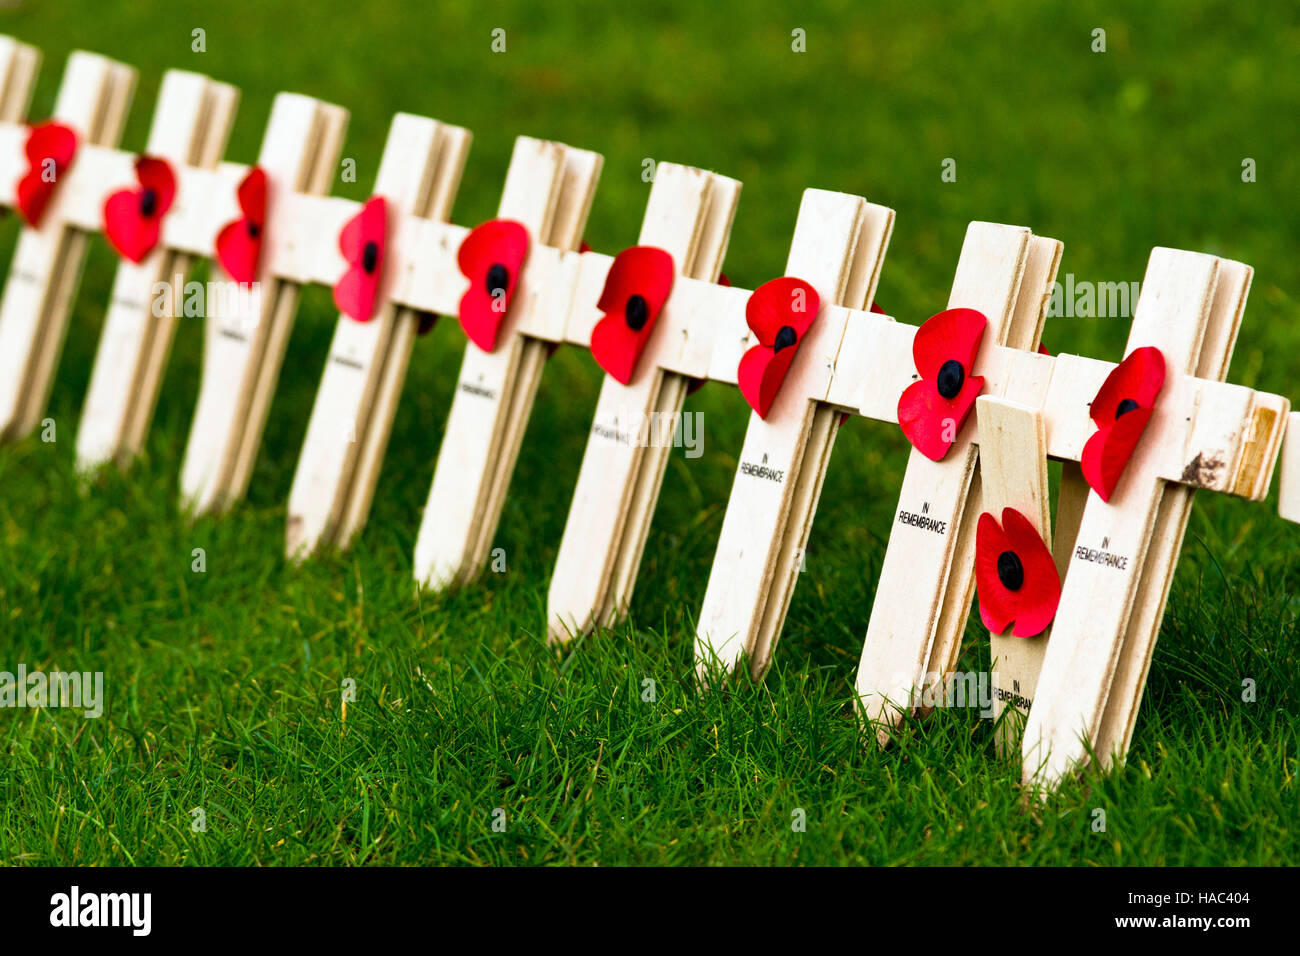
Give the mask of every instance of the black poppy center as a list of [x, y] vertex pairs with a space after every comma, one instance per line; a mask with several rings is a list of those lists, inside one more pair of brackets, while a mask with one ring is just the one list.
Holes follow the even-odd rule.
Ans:
[[958, 395], [964, 382], [965, 372], [960, 362], [954, 359], [950, 359], [943, 363], [939, 371], [936, 381], [936, 386], [939, 393], [945, 399], [952, 400]]
[[505, 265], [495, 262], [487, 271], [485, 282], [487, 294], [495, 299], [504, 295], [508, 287], [509, 277], [509, 272]]
[[1115, 415], [1116, 419], [1140, 407], [1136, 401], [1127, 397], [1118, 404]]
[[247, 234], [251, 239], [256, 239], [260, 236], [261, 228], [259, 224], [249, 221], [247, 224]]
[[634, 331], [640, 331], [648, 320], [649, 316], [648, 305], [644, 297], [639, 294], [632, 294], [627, 301], [625, 309], [625, 320], [628, 326]]
[[373, 274], [377, 266], [379, 252], [379, 248], [377, 243], [373, 241], [365, 242], [362, 255], [362, 266], [364, 271], [368, 274]]
[[1004, 551], [997, 557], [997, 574], [1000, 581], [1007, 589], [1014, 592], [1020, 590], [1024, 582], [1024, 570], [1018, 555], [1011, 551]]
[[797, 341], [797, 334], [793, 327], [787, 325], [780, 328], [775, 338], [773, 348], [774, 353], [778, 352], [787, 347], [795, 345]]
[[153, 217], [157, 209], [157, 205], [158, 199], [156, 190], [149, 188], [145, 188], [142, 193], [139, 206], [141, 215], [146, 218]]

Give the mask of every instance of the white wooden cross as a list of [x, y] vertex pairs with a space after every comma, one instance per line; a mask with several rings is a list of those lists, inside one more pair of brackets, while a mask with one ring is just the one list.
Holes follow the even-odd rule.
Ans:
[[[37, 227], [23, 225], [0, 302], [0, 438], [13, 441], [31, 433], [44, 415], [86, 249], [88, 232], [98, 229], [98, 209], [79, 209], [69, 189], [57, 189]], [[98, 55], [79, 51], [70, 55], [51, 118], [75, 131], [84, 144], [77, 163], [86, 160], [84, 145], [112, 148], [120, 138], [136, 77], [132, 68]], [[16, 185], [28, 166], [24, 151], [28, 131], [22, 124], [39, 59], [36, 49], [0, 36], [0, 68], [5, 80], [0, 112], [0, 203], [16, 207]]]
[[[670, 254], [678, 276], [627, 385], [605, 375], [548, 595], [549, 638], [562, 643], [598, 624], [607, 624], [626, 611], [689, 379], [707, 377], [713, 345], [725, 311], [740, 311], [742, 327], [745, 292], [716, 285], [740, 191], [740, 182], [698, 169], [659, 162], [637, 245], [661, 248]], [[569, 340], [589, 347], [592, 330], [603, 315], [597, 304], [613, 259], [589, 253], [583, 256], [567, 334]]]
[[[256, 295], [214, 298], [208, 302], [203, 363], [198, 398], [180, 475], [181, 497], [188, 510], [196, 514], [224, 507], [245, 496], [297, 308], [299, 286], [275, 274], [270, 256], [263, 255], [255, 281]], [[266, 174], [270, 185], [265, 221], [271, 235], [294, 230], [288, 213], [294, 195], [325, 195], [333, 181], [349, 116], [343, 108], [299, 95], [280, 93], [275, 99], [257, 164]], [[217, 282], [233, 282], [215, 258], [210, 272]], [[242, 168], [236, 174], [241, 180], [245, 172]]]
[[415, 579], [424, 586], [439, 589], [470, 579], [486, 562], [549, 350], [561, 339], [580, 244], [603, 161], [599, 154], [554, 143], [522, 138], [517, 142], [497, 216], [522, 223], [534, 239], [521, 278], [522, 286], [516, 293], [498, 332], [496, 349], [490, 352], [467, 342], [415, 548]]
[[[1257, 499], [1266, 494], [1288, 404], [1283, 398], [1220, 382], [1244, 301], [1246, 267], [1205, 256], [1160, 249], [1153, 253], [1131, 345], [1164, 340], [1171, 369], [1152, 422], [1118, 490], [1121, 498], [1139, 488], [1156, 501], [1169, 482]], [[1072, 556], [1046, 659], [1060, 646], [1078, 668], [1051, 685], [1046, 661], [1026, 729], [1025, 748], [1042, 735], [1033, 724], [1080, 699], [1060, 691], [1082, 678], [1097, 710], [1105, 707], [1110, 676], [1086, 680], [1090, 667], [1114, 675], [1125, 630], [1144, 556], [1150, 579], [1141, 611], [1133, 615], [1132, 672], [1144, 677], [1186, 514], [1172, 509], [1157, 525], [1154, 504], [1149, 518], [1127, 512], [1120, 521], [1117, 497], [1108, 505], [1090, 496], [1080, 522], [1079, 540]], [[867, 640], [856, 686], [863, 715], [874, 723], [882, 741], [900, 717], [915, 708], [917, 690], [951, 672], [970, 602], [973, 562], [958, 563], [950, 548], [937, 555], [924, 553], [918, 541], [906, 573], [887, 590], [883, 573], [872, 615], [885, 614], [892, 623], [886, 642]], [[1115, 364], [1067, 355], [1053, 357], [997, 345], [981, 352], [974, 370], [986, 378], [985, 392], [1042, 412], [1049, 457], [1077, 462], [1094, 428], [1087, 407]], [[882, 370], [863, 391], [862, 413], [886, 421], [896, 416], [898, 397], [911, 380], [907, 368], [914, 328], [877, 322], [867, 338]], [[1215, 316], [1205, 349], [1198, 351], [1162, 334], [1180, 321], [1204, 330], [1208, 316]], [[952, 602], [957, 649], [935, 652], [937, 608]], [[1080, 632], [1112, 633], [1104, 653], [1084, 667], [1076, 650]], [[1057, 557], [1066, 541], [1073, 543], [1075, 518], [1058, 508]], [[1109, 571], [1088, 599], [1069, 596], [1104, 571]], [[979, 413], [963, 430], [963, 441], [979, 444]], [[1121, 708], [1126, 736], [1140, 681]], [[1116, 572], [1116, 562], [1095, 563], [1096, 554], [1119, 555], [1128, 570]], [[1088, 530], [1103, 523], [1124, 525], [1107, 534]], [[1066, 751], [1065, 763], [1078, 756], [1077, 740]], [[978, 513], [972, 507], [962, 522], [973, 526]], [[900, 510], [916, 509], [905, 493]], [[1094, 649], [1108, 640], [1093, 637]]]
[[[417, 311], [454, 315], [468, 282], [457, 266], [457, 250], [470, 230], [444, 222], [465, 155], [461, 149], [454, 176], [439, 175], [430, 208], [438, 219], [420, 216], [420, 229], [400, 229], [393, 234], [389, 254], [397, 261], [390, 274], [398, 277], [380, 296], [386, 303], [377, 319], [363, 325], [341, 317], [313, 410], [290, 498], [287, 553], [300, 558], [327, 542], [345, 548], [364, 524], [371, 502], [416, 331]], [[502, 216], [521, 221], [549, 239], [553, 232], [566, 244], [577, 244], [601, 162], [597, 155], [558, 144], [521, 137], [517, 141], [500, 208]], [[548, 281], [561, 260], [561, 250], [535, 243], [515, 297], [524, 301], [526, 311], [551, 312], [553, 287], [568, 288]], [[422, 208], [418, 190], [405, 202], [412, 210]], [[393, 152], [394, 159], [412, 157], [410, 148]]]
[[[709, 669], [731, 670], [747, 654], [751, 673], [757, 679], [767, 670], [800, 569], [841, 408], [858, 411], [861, 389], [882, 375], [881, 359], [869, 342], [876, 326], [896, 326], [892, 319], [862, 310], [869, 299], [829, 313], [825, 343], [818, 362], [804, 360], [806, 386], [778, 399], [766, 421], [752, 417], [697, 628], [696, 661], [702, 676]], [[1033, 237], [1028, 229], [974, 222], [967, 232], [949, 306], [979, 308], [990, 320], [984, 341], [1005, 338], [1009, 327], [1026, 328], [1024, 339], [1036, 338], [1039, 319], [1059, 256], [1059, 242]], [[876, 213], [876, 271], [891, 220]], [[860, 288], [874, 290], [876, 275], [860, 266]], [[912, 371], [910, 351], [901, 368]], [[757, 466], [766, 459], [766, 470]]]
[[[1289, 412], [1287, 399], [1223, 383], [1242, 316], [1252, 273], [1248, 266], [1213, 256], [1158, 248], [1151, 256], [1125, 352], [1153, 345], [1164, 354], [1167, 377], [1144, 436], [1109, 502], [1089, 493], [1065, 578], [1053, 633], [1044, 657], [1022, 744], [1025, 782], [1050, 789], [1087, 760], [1089, 746], [1104, 765], [1124, 758], [1131, 738], [1190, 511], [1194, 488], [1208, 488], [1259, 500], [1267, 493]], [[1050, 453], [1076, 457], [1091, 433], [1087, 416], [1078, 413], [1104, 379], [1096, 377], [1105, 363], [1061, 356], [1045, 399]]]
[[[213, 197], [183, 188], [185, 167], [212, 173], [224, 152], [238, 101], [237, 89], [195, 73], [167, 71], [143, 154], [168, 161], [179, 179], [176, 200], [166, 219], [169, 226], [158, 245], [138, 264], [123, 259], [118, 266], [78, 431], [76, 447], [79, 469], [88, 471], [113, 460], [123, 467], [138, 454], [150, 421], [172, 337], [172, 318], [153, 315], [159, 282], [182, 286], [194, 258], [185, 241], [171, 235], [188, 216], [188, 204], [206, 209]], [[93, 168], [102, 174], [84, 197], [97, 212], [113, 189], [135, 186], [134, 156], [119, 152]], [[79, 156], [65, 189], [84, 185], [79, 171], [91, 171], [90, 155]]]
[[[713, 667], [729, 672], [746, 652], [755, 677], [766, 671], [794, 589], [840, 418], [849, 394], [845, 387], [867, 371], [869, 356], [851, 354], [843, 348], [851, 325], [861, 321], [874, 297], [894, 221], [894, 211], [853, 196], [808, 189], [801, 206], [785, 274], [806, 279], [818, 289], [824, 308], [805, 338], [766, 417], [751, 413], [697, 627], [696, 662], [701, 678]], [[750, 341], [739, 335], [723, 336], [718, 365], [734, 368]]]

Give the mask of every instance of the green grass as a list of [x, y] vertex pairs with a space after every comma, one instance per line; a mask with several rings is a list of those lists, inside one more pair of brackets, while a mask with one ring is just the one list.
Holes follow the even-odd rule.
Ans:
[[[600, 378], [588, 355], [563, 349], [549, 365], [498, 536], [509, 568], [447, 598], [412, 595], [411, 552], [464, 338], [447, 320], [416, 351], [369, 527], [352, 552], [289, 567], [281, 557], [287, 493], [334, 319], [327, 289], [305, 295], [248, 501], [228, 517], [187, 525], [176, 510], [177, 476], [201, 367], [201, 327], [182, 326], [144, 459], [83, 494], [72, 469], [75, 430], [114, 268], [112, 253], [95, 239], [51, 405], [59, 440], [0, 448], [0, 668], [103, 670], [109, 701], [99, 721], [67, 711], [0, 711], [0, 864], [772, 863], [1279, 864], [1298, 860], [1300, 531], [1263, 506], [1202, 494], [1193, 514], [1127, 769], [1073, 783], [1043, 810], [1024, 806], [1016, 767], [995, 757], [991, 726], [971, 710], [941, 710], [884, 753], [860, 747], [848, 698], [906, 456], [898, 429], [856, 419], [843, 429], [775, 667], [764, 685], [698, 696], [689, 677], [692, 635], [747, 414], [736, 390], [712, 384], [688, 402], [705, 416], [705, 457], [672, 457], [630, 621], [557, 660], [543, 646], [545, 592]], [[203, 70], [245, 91], [229, 156], [254, 157], [273, 93], [286, 88], [337, 101], [354, 111], [345, 154], [357, 158], [359, 183], [335, 191], [365, 196], [392, 112], [402, 109], [467, 125], [477, 137], [454, 215], [468, 224], [491, 216], [515, 134], [539, 135], [602, 151], [607, 161], [587, 236], [595, 248], [612, 252], [634, 241], [648, 189], [639, 176], [645, 156], [711, 167], [746, 182], [726, 270], [747, 287], [780, 272], [803, 187], [860, 192], [899, 211], [878, 297], [894, 315], [915, 322], [942, 308], [968, 220], [1018, 222], [1066, 242], [1062, 271], [1094, 281], [1139, 280], [1153, 244], [1221, 253], [1258, 269], [1231, 379], [1291, 395], [1300, 370], [1300, 258], [1295, 253], [1300, 33], [1287, 6], [1158, 2], [1125, 14], [1047, 3], [877, 10], [844, 1], [792, 15], [756, 2], [598, 6], [356, 4], [337, 0], [285, 3], [268, 22], [268, 4], [241, 0], [188, 12], [173, 3], [67, 0], [0, 11], [0, 29], [40, 46], [47, 56], [32, 115], [49, 113], [66, 53], [80, 46], [116, 56], [142, 69], [125, 144], [139, 149], [164, 67]], [[1052, 349], [1118, 359], [1127, 320], [1053, 319], [1045, 336]], [[987, 640], [972, 620], [962, 668], [987, 668]], [[508, 53], [490, 53], [489, 31], [507, 29]], [[0, 256], [9, 257], [17, 228], [0, 224]], [[1108, 53], [1089, 52], [1093, 28], [1108, 30]], [[1242, 158], [1257, 160], [1258, 183], [1241, 183]], [[807, 30], [807, 54], [789, 51], [793, 28]], [[957, 159], [957, 183], [939, 181], [943, 158]], [[341, 686], [354, 679], [358, 698], [341, 714]], [[193, 28], [207, 30], [207, 53], [190, 52]], [[191, 572], [191, 550], [206, 549], [207, 573]], [[1257, 702], [1241, 702], [1242, 679], [1257, 681]], [[194, 807], [206, 810], [207, 832], [191, 832]], [[791, 832], [795, 809], [806, 811], [806, 833]], [[642, 701], [643, 680], [656, 681], [657, 701]], [[506, 810], [506, 831], [492, 830], [494, 808]]]

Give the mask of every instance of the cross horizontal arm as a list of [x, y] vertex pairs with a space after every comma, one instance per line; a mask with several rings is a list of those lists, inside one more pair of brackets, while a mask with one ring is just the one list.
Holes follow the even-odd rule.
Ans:
[[[1222, 382], [1207, 380], [1171, 371], [1159, 401], [1162, 408], [1185, 410], [1176, 440], [1162, 443], [1157, 458], [1158, 477], [1168, 481], [1258, 500], [1267, 494], [1289, 402], [1280, 396]], [[1041, 404], [1045, 417], [1049, 458], [1077, 461], [1096, 427], [1086, 412], [1089, 404], [1116, 363], [1065, 354], [1051, 356], [996, 346], [976, 371], [987, 379], [985, 392], [1036, 407]], [[888, 321], [872, 313], [858, 313], [849, 320], [861, 326], [849, 333], [849, 340], [861, 343], [841, 350], [835, 377], [862, 383], [858, 399], [862, 416], [896, 424], [898, 397], [916, 377], [912, 356], [912, 342], [917, 327]], [[978, 416], [969, 425], [972, 442], [978, 443]]]

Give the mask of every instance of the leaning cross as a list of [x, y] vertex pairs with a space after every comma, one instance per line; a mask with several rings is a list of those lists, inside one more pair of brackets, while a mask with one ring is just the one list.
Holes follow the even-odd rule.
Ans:
[[[196, 233], [187, 228], [198, 222], [200, 234], [212, 221], [207, 214], [219, 196], [199, 190], [186, 181], [186, 170], [201, 170], [210, 182], [226, 146], [238, 99], [238, 90], [197, 74], [170, 70], [164, 78], [144, 154], [169, 161], [177, 178], [176, 199], [165, 217], [161, 241], [137, 263], [123, 259], [118, 266], [77, 434], [77, 467], [86, 471], [113, 461], [124, 468], [139, 452], [151, 421], [175, 327], [174, 306], [195, 256]], [[91, 155], [78, 156], [67, 189], [84, 184], [78, 173], [94, 170], [107, 174], [96, 180], [87, 198], [98, 216], [100, 205], [113, 190], [134, 184], [133, 156], [116, 152], [109, 163], [90, 164]], [[159, 284], [170, 284], [172, 307], [156, 315]], [[197, 250], [198, 255], [211, 255], [210, 243]]]
[[[1173, 250], [1155, 251], [1139, 310], [1157, 324], [1130, 341], [1134, 346], [1156, 339], [1171, 327], [1158, 316], [1180, 310], [1203, 330], [1207, 314], [1217, 316], [1198, 365], [1195, 351], [1184, 365], [1207, 375], [1201, 379], [1178, 369], [1180, 348], [1171, 348], [1172, 378], [1165, 385], [1149, 435], [1144, 438], [1119, 491], [1174, 483], [1257, 499], [1266, 494], [1288, 405], [1284, 398], [1218, 382], [1226, 367], [1225, 356], [1239, 321], [1245, 278], [1244, 267]], [[1112, 531], [1119, 508], [1089, 499], [1082, 518], [1083, 559], [1075, 547], [1026, 732], [1027, 752], [1042, 735], [1046, 713], [1058, 717], [1051, 743], [1071, 739], [1059, 768], [1078, 754], [1078, 735], [1095, 734], [1120, 653], [1154, 516], [1128, 514]], [[985, 392], [1043, 412], [1048, 456], [1076, 463], [1094, 430], [1087, 408], [1115, 364], [1066, 355], [1054, 357], [998, 346], [983, 352], [973, 370], [986, 378]], [[892, 670], [881, 666], [867, 646], [858, 675], [858, 694], [865, 717], [878, 720], [881, 739], [908, 709], [926, 678], [925, 662], [935, 660], [927, 627], [905, 626], [916, 605], [941, 602], [949, 590], [960, 597], [959, 620], [963, 625], [969, 609], [969, 582], [955, 580], [957, 566], [951, 556], [929, 564], [928, 581], [914, 575], [904, 583], [905, 602], [881, 584], [873, 614], [886, 613], [898, 620]], [[1143, 611], [1133, 617], [1146, 632], [1128, 646], [1136, 690], [1118, 707], [1124, 718], [1113, 722], [1126, 736], [1160, 615], [1182, 524], [1167, 518], [1152, 569]], [[862, 398], [864, 414], [889, 421], [911, 377], [906, 371], [915, 329], [880, 322], [871, 329], [870, 347], [881, 361], [881, 374], [867, 385]], [[1076, 706], [1079, 699], [1061, 691], [1082, 678], [1084, 698], [1096, 712], [1061, 732], [1061, 710]], [[1092, 649], [1105, 649], [1085, 667], [1076, 650], [1080, 634], [1101, 627]], [[1073, 518], [1058, 509], [1057, 552], [1074, 539]], [[1217, 306], [1210, 307], [1217, 277], [1226, 277]], [[979, 420], [965, 429], [970, 443], [979, 443]], [[1125, 559], [1097, 564], [1093, 559], [1101, 550]], [[1089, 582], [1097, 585], [1090, 598], [1070, 596]], [[940, 677], [953, 667], [947, 657], [936, 671]], [[1054, 654], [1071, 660], [1048, 669]], [[1119, 562], [1127, 568], [1110, 579], [1100, 572], [1116, 572]], [[1103, 604], [1112, 621], [1097, 616]], [[1097, 667], [1105, 674], [1084, 676]]]
[[[844, 404], [834, 400], [844, 383], [867, 373], [867, 354], [848, 354], [843, 346], [850, 324], [859, 321], [873, 298], [894, 222], [894, 211], [845, 194], [808, 189], [804, 195], [784, 275], [808, 280], [821, 296], [822, 313], [811, 326], [766, 417], [751, 413], [697, 627], [696, 664], [701, 676], [714, 666], [729, 672], [746, 652], [755, 677], [766, 671], [793, 592]], [[752, 342], [750, 336], [723, 335], [717, 365], [730, 371], [733, 382], [740, 357]]]
[[601, 155], [565, 145], [520, 138], [497, 216], [521, 222], [535, 239], [521, 277], [522, 286], [509, 305], [492, 352], [467, 343], [415, 549], [415, 578], [435, 590], [467, 581], [481, 569], [488, 556], [546, 360], [554, 343], [562, 338], [564, 317], [577, 259], [572, 252], [579, 246], [603, 162]]
[[[671, 254], [677, 277], [628, 384], [605, 375], [548, 594], [549, 638], [560, 643], [613, 620], [626, 611], [671, 445], [671, 434], [680, 415], [690, 377], [706, 377], [722, 300], [743, 301], [744, 292], [716, 285], [740, 191], [740, 182], [711, 173], [670, 163], [658, 164], [638, 244], [660, 248]], [[597, 305], [612, 259], [587, 253], [580, 267], [566, 338], [586, 346], [602, 314]]]
[[[203, 366], [198, 397], [181, 471], [180, 486], [184, 504], [193, 514], [224, 508], [245, 495], [298, 303], [299, 285], [275, 274], [272, 261], [261, 262], [254, 281], [257, 292], [252, 296], [210, 297], [207, 306]], [[265, 218], [270, 234], [293, 229], [288, 215], [283, 212], [296, 195], [324, 195], [333, 179], [348, 119], [347, 110], [303, 96], [283, 93], [276, 96], [257, 164], [267, 175], [270, 187]], [[210, 264], [213, 276], [228, 289], [233, 282], [217, 259]], [[239, 169], [240, 180], [247, 170]]]
[[[1124, 757], [1131, 737], [1190, 510], [1194, 488], [1208, 488], [1258, 500], [1267, 493], [1290, 406], [1284, 398], [1223, 383], [1244, 308], [1252, 270], [1245, 265], [1207, 255], [1156, 248], [1149, 263], [1125, 353], [1150, 345], [1163, 353], [1167, 375], [1149, 425], [1109, 503], [1094, 492], [1088, 496], [1024, 734], [1023, 767], [1026, 783], [1051, 788], [1095, 752], [1104, 765]], [[1051, 454], [1077, 458], [1092, 429], [1084, 408], [1109, 371], [1105, 363], [1065, 356], [1058, 359], [1045, 400]]]

